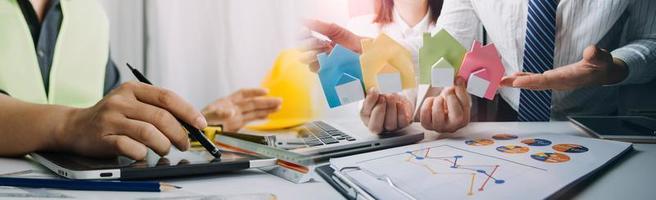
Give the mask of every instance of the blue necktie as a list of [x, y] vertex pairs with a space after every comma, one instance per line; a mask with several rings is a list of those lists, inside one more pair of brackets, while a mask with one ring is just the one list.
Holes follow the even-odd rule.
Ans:
[[[542, 73], [553, 68], [554, 50], [555, 45], [556, 19], [556, 14], [557, 0], [529, 0], [525, 49], [523, 60], [523, 71], [534, 73]], [[551, 95], [551, 90], [535, 91], [521, 89], [520, 100], [518, 115], [518, 121], [549, 121], [550, 117]]]

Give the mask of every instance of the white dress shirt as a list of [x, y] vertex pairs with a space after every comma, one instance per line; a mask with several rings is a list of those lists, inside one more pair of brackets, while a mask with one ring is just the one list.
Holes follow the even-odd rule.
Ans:
[[[652, 0], [559, 0], [556, 16], [556, 39], [554, 67], [566, 65], [580, 61], [584, 50], [587, 46], [595, 44], [610, 51], [613, 56], [622, 60], [628, 65], [629, 75], [625, 80], [618, 84], [610, 86], [598, 86], [582, 88], [570, 91], [553, 91], [552, 100], [552, 119], [562, 119], [569, 114], [612, 114], [617, 108], [619, 85], [649, 82], [656, 76], [656, 1]], [[437, 23], [434, 33], [443, 28], [448, 31], [469, 50], [474, 39], [479, 39], [480, 27], [482, 24], [487, 31], [489, 41], [495, 44], [501, 56], [507, 75], [522, 71], [523, 58], [528, 8], [528, 0], [444, 0], [443, 9]], [[520, 90], [515, 88], [504, 88], [500, 90], [501, 97], [516, 110], [519, 106]], [[415, 54], [422, 45], [421, 37], [406, 40], [406, 44]]]
[[[375, 15], [366, 15], [355, 17], [348, 22], [346, 28], [355, 34], [363, 37], [376, 38], [380, 33], [384, 33], [401, 43], [406, 43], [403, 41], [408, 41], [415, 38], [422, 37], [422, 34], [426, 32], [431, 32], [435, 29], [435, 24], [430, 22], [430, 12], [427, 12], [421, 21], [414, 26], [411, 26], [405, 22], [397, 11], [393, 8], [393, 20], [390, 24], [381, 25], [373, 22]], [[414, 61], [416, 62], [417, 57], [413, 56]], [[414, 67], [418, 70], [418, 65]]]

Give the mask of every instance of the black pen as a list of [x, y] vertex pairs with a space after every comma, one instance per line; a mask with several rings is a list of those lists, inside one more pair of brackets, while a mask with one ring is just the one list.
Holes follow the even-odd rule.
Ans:
[[[206, 138], [204, 134], [198, 129], [192, 126], [176, 117], [176, 118], [189, 133], [188, 133], [192, 138], [196, 140], [212, 155], [216, 158], [220, 158], [221, 157], [221, 153], [219, 149], [210, 141]], [[140, 82], [152, 85], [152, 83], [144, 76], [137, 70], [134, 68], [128, 63], [125, 63], [134, 75]]]

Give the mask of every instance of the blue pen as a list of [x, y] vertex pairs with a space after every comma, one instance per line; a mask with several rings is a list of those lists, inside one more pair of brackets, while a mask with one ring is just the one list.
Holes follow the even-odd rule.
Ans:
[[180, 189], [181, 187], [165, 183], [150, 181], [93, 181], [79, 180], [57, 179], [18, 178], [0, 177], [0, 186], [24, 187], [37, 188], [51, 188], [73, 190], [83, 190], [106, 191], [131, 191], [154, 192], [170, 191], [171, 190]]

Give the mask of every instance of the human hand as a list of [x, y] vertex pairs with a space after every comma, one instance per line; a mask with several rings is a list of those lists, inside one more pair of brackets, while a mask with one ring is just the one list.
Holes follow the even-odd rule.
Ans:
[[201, 129], [207, 126], [207, 122], [201, 113], [195, 110], [189, 103], [173, 92], [168, 90], [142, 83], [128, 82], [113, 90], [93, 107], [73, 110], [62, 128], [53, 139], [57, 141], [58, 149], [63, 149], [87, 156], [111, 156], [122, 155], [135, 160], [141, 160], [146, 157], [148, 148], [160, 155], [167, 155], [172, 145], [183, 151], [187, 150], [190, 145], [187, 133], [174, 116], [188, 123], [197, 128]]
[[[306, 52], [301, 57], [301, 62], [308, 64], [311, 71], [316, 72], [319, 70], [317, 55], [324, 52], [329, 52], [337, 43], [357, 53], [361, 53], [361, 46], [360, 42], [363, 38], [336, 24], [323, 22], [318, 20], [308, 20], [304, 23], [307, 29], [302, 35], [303, 40], [301, 49]], [[312, 36], [310, 31], [314, 31], [325, 36], [331, 40], [329, 41], [324, 41]]]
[[255, 120], [264, 119], [270, 114], [279, 110], [282, 102], [282, 99], [274, 97], [267, 97], [268, 92], [266, 89], [258, 88], [253, 88], [251, 89], [242, 89], [226, 97], [219, 99], [205, 107], [202, 112], [210, 125], [222, 125], [224, 130], [232, 132], [240, 129], [247, 123]]
[[546, 71], [541, 74], [537, 74], [526, 72], [517, 72], [510, 76], [504, 77], [501, 82], [501, 86], [535, 90], [570, 90], [588, 86], [612, 84], [617, 83], [625, 79], [628, 74], [628, 70], [625, 63], [621, 60], [613, 58], [609, 52], [603, 49], [600, 49], [593, 45], [586, 47], [583, 53], [583, 59], [578, 62], [550, 70]]
[[381, 94], [377, 89], [373, 88], [369, 90], [369, 91], [364, 101], [360, 114], [361, 119], [365, 125], [370, 129], [370, 131], [377, 134], [388, 131], [393, 131], [404, 128], [410, 125], [412, 119], [411, 117], [413, 108], [412, 104], [408, 98], [402, 95], [394, 93], [395, 94]]
[[420, 121], [423, 127], [428, 130], [432, 130], [443, 133], [447, 133], [454, 132], [470, 123], [471, 109], [471, 96], [467, 93], [465, 80], [461, 78], [457, 78], [454, 86], [443, 88], [439, 96], [433, 97], [428, 97], [425, 99], [420, 111]]

